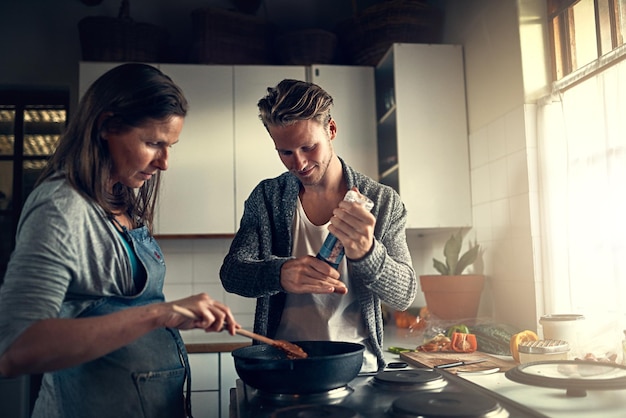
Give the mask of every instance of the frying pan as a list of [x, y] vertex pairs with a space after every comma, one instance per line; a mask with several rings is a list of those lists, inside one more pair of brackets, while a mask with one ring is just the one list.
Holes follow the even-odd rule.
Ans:
[[284, 351], [272, 346], [264, 344], [253, 345], [237, 349], [232, 352], [236, 371], [243, 382], [252, 387], [268, 393], [287, 394], [303, 394], [323, 392], [344, 386], [358, 375], [362, 365], [365, 346], [355, 343], [332, 341], [298, 341], [293, 343], [301, 347], [309, 356], [304, 359], [288, 359]]

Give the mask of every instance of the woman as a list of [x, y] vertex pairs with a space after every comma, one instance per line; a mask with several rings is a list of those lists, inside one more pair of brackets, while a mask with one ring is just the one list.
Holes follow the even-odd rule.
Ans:
[[[181, 89], [168, 77], [152, 66], [140, 64], [124, 64], [111, 70], [98, 79], [85, 94], [57, 149], [44, 170], [38, 185], [26, 202], [19, 222], [15, 246], [0, 293], [0, 374], [10, 376], [45, 372], [32, 417], [190, 417], [189, 395], [186, 403], [182, 387], [189, 376], [187, 355], [178, 330], [196, 328], [218, 332], [225, 326], [232, 335], [239, 326], [227, 307], [204, 293], [166, 304], [162, 291], [165, 269], [162, 252], [151, 234], [155, 203], [158, 196], [160, 171], [167, 170], [169, 149], [178, 141], [188, 106]], [[190, 320], [175, 312], [173, 304], [191, 309], [199, 319]]]

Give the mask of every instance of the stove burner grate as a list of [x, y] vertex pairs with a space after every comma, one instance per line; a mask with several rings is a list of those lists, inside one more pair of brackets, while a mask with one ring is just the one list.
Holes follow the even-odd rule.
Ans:
[[413, 369], [411, 370], [383, 371], [378, 373], [372, 381], [372, 384], [378, 388], [392, 390], [429, 391], [444, 388], [447, 384], [447, 382], [440, 373], [432, 369]]
[[[354, 389], [353, 389], [348, 385], [322, 392], [306, 394], [285, 394], [271, 393], [258, 390], [257, 394], [260, 401], [265, 404], [281, 406], [290, 405], [315, 404], [328, 405], [341, 402], [345, 397], [353, 393]], [[303, 417], [308, 417], [308, 415], [304, 415]]]
[[293, 406], [280, 409], [274, 412], [271, 416], [271, 418], [358, 418], [362, 417], [359, 413], [349, 408], [338, 405], [302, 405], [300, 406]]
[[393, 418], [500, 418], [505, 418], [509, 416], [508, 412], [495, 400], [478, 394], [458, 393], [436, 393], [432, 394], [418, 394], [404, 395], [396, 399], [391, 406], [390, 413]]

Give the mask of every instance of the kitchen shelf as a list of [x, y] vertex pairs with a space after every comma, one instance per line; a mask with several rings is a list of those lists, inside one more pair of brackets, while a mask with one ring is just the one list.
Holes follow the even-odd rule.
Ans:
[[383, 181], [391, 176], [395, 173], [397, 173], [399, 169], [399, 165], [397, 164], [394, 165], [382, 173], [380, 175], [380, 180]]
[[388, 109], [379, 120], [378, 124], [383, 124], [394, 115], [396, 110], [396, 106], [394, 105]]
[[392, 45], [375, 69], [378, 149], [378, 181], [394, 188], [400, 194], [408, 212], [407, 229], [455, 228], [472, 226], [467, 125], [462, 47], [458, 45], [396, 43]]

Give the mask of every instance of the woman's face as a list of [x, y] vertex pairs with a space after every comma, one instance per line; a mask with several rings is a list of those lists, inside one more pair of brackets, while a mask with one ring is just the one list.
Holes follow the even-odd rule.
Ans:
[[101, 136], [107, 144], [113, 163], [111, 188], [116, 182], [132, 188], [139, 188], [159, 170], [167, 170], [168, 164], [169, 148], [178, 142], [183, 125], [184, 118], [180, 116], [174, 116], [166, 120], [150, 120], [140, 127], [134, 127], [122, 132], [104, 131]]

